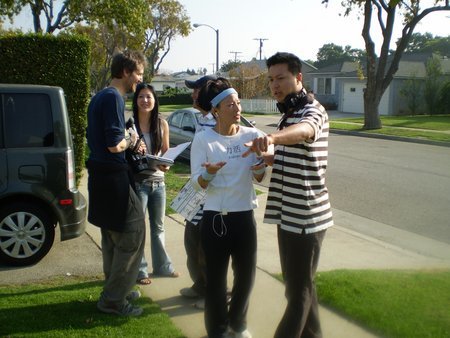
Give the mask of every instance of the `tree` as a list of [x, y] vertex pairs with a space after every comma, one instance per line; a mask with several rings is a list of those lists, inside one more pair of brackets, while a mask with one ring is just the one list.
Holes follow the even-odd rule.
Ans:
[[242, 63], [242, 61], [238, 60], [228, 60], [228, 61], [223, 63], [220, 68], [220, 72], [228, 72], [235, 68], [239, 67]]
[[336, 45], [333, 43], [327, 43], [322, 46], [319, 50], [317, 54], [317, 61], [313, 63], [315, 67], [319, 68], [344, 62], [345, 61], [350, 61], [352, 62], [361, 61], [365, 55], [365, 51], [358, 49], [354, 49], [348, 45], [343, 48], [342, 46]]
[[77, 23], [75, 26], [68, 29], [61, 33], [59, 35], [76, 33], [87, 36], [91, 43], [91, 54], [90, 75], [91, 89], [94, 93], [102, 89], [109, 84], [111, 77], [110, 69], [114, 53], [123, 50], [126, 48], [140, 50], [142, 50], [142, 44], [140, 39], [131, 35], [125, 33], [117, 27], [110, 28], [105, 25], [99, 25], [93, 24], [86, 26]]
[[[418, 33], [416, 33], [412, 34], [408, 44], [406, 48], [405, 47], [405, 52], [411, 52], [409, 53], [420, 52], [424, 52], [424, 49], [426, 49], [426, 46], [429, 41], [433, 39], [433, 35], [428, 32], [424, 34]], [[399, 42], [401, 41], [397, 40], [396, 44], [401, 43]]]
[[[450, 0], [435, 0], [433, 5], [423, 8], [420, 0], [411, 0], [407, 1], [395, 0], [342, 0], [342, 5], [346, 7], [344, 15], [348, 15], [355, 8], [361, 11], [364, 18], [362, 33], [367, 54], [366, 63], [366, 69], [367, 83], [364, 95], [364, 129], [376, 129], [381, 128], [381, 121], [379, 115], [378, 108], [383, 94], [391, 82], [398, 69], [400, 60], [410, 40], [416, 26], [422, 19], [433, 12], [450, 10]], [[403, 27], [401, 36], [398, 40], [396, 48], [390, 56], [389, 49], [394, 28], [394, 24], [397, 16], [397, 10], [399, 10], [403, 18]], [[375, 45], [371, 35], [373, 17], [375, 17], [383, 36], [382, 42], [378, 57], [375, 49]], [[322, 0], [322, 3], [327, 3], [329, 0]]]
[[423, 102], [423, 85], [421, 80], [419, 80], [415, 75], [410, 79], [406, 80], [404, 84], [400, 90], [400, 94], [404, 97], [408, 108], [409, 114], [414, 115], [418, 114], [420, 110], [421, 106]]
[[[445, 56], [450, 57], [450, 35], [446, 37], [433, 36], [432, 34], [428, 32], [424, 34], [416, 33], [412, 34], [411, 38], [408, 45], [405, 50], [405, 52], [430, 53], [435, 53]], [[399, 43], [399, 41], [396, 42]]]
[[[0, 18], [8, 18], [12, 23], [17, 15], [28, 7], [32, 14], [35, 33], [44, 33], [53, 34], [55, 31], [60, 30], [73, 26], [75, 23], [85, 21], [89, 23], [95, 22], [100, 24], [104, 24], [110, 27], [116, 26], [129, 32], [138, 33], [142, 31], [146, 20], [146, 13], [145, 9], [148, 5], [146, 0], [116, 0], [112, 1], [96, 0], [64, 0], [60, 1], [52, 0], [10, 0], [0, 2]], [[45, 30], [41, 21], [41, 17], [45, 17]]]
[[439, 109], [440, 113], [445, 114], [450, 114], [450, 80], [446, 82], [445, 82], [441, 88], [439, 99]]
[[150, 19], [150, 24], [146, 26], [144, 48], [144, 52], [148, 59], [149, 63], [149, 77], [151, 78], [157, 73], [162, 62], [165, 57], [169, 52], [171, 47], [171, 43], [178, 35], [187, 36], [191, 30], [191, 24], [184, 8], [177, 0], [148, 0], [152, 5], [148, 16]]
[[[43, 12], [47, 21], [46, 33], [51, 34], [58, 30], [62, 30], [62, 34], [75, 32], [87, 35], [92, 42], [91, 65], [91, 82], [93, 90], [97, 91], [109, 83], [110, 69], [112, 58], [115, 52], [126, 48], [141, 50], [146, 54], [149, 64], [145, 78], [149, 82], [158, 70], [161, 63], [170, 50], [170, 42], [178, 35], [186, 36], [190, 30], [190, 23], [183, 7], [176, 0], [116, 0], [112, 1], [96, 0], [66, 0], [62, 1], [50, 0], [13, 0], [6, 3], [0, 2], [0, 18], [7, 16], [12, 20], [18, 13], [29, 5], [35, 22], [35, 32], [42, 32], [40, 17]], [[59, 12], [55, 11], [55, 2], [62, 4]]]
[[254, 64], [249, 63], [247, 64], [240, 64], [239, 66], [232, 69], [229, 72], [230, 79], [233, 86], [238, 92], [240, 97], [244, 99], [253, 98], [259, 95], [263, 95], [265, 94], [269, 95], [266, 77], [267, 76], [266, 72], [261, 70], [258, 66]]
[[442, 87], [442, 79], [441, 81], [442, 73], [441, 64], [438, 57], [433, 57], [428, 60], [426, 67], [426, 77], [424, 89], [424, 97], [426, 105], [428, 109], [428, 113], [431, 115], [439, 113], [438, 109], [439, 103], [440, 91]]

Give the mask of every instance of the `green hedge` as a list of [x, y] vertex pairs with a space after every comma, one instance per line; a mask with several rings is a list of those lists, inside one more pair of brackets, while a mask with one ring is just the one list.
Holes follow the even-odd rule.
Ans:
[[90, 83], [89, 65], [90, 61], [90, 43], [88, 39], [77, 35], [59, 37], [51, 35], [31, 34], [9, 34], [0, 37], [0, 83], [38, 84], [62, 87], [65, 93], [72, 134], [74, 138], [74, 147], [77, 183], [81, 177], [84, 164], [86, 117], [87, 106], [89, 101]]
[[188, 105], [192, 104], [192, 98], [191, 93], [183, 93], [181, 94], [169, 95], [165, 95], [163, 94], [158, 96], [159, 104], [162, 105], [175, 105], [179, 104], [181, 105], [188, 104]]

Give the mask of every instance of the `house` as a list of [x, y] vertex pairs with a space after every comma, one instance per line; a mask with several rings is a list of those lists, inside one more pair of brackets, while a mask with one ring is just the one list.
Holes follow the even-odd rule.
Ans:
[[[358, 63], [352, 62], [343, 62], [338, 64], [325, 67], [311, 72], [310, 75], [313, 83], [312, 87], [316, 97], [321, 103], [329, 109], [352, 113], [364, 113], [364, 109], [363, 92], [366, 86], [365, 72]], [[423, 81], [426, 77], [426, 64], [433, 55], [428, 53], [418, 53], [414, 54], [405, 54], [400, 61], [398, 70], [394, 76], [391, 83], [384, 93], [379, 105], [379, 113], [382, 115], [399, 115], [408, 111], [407, 102], [407, 98], [400, 93], [408, 80], [416, 79]], [[450, 76], [450, 60], [445, 57], [440, 57], [441, 68], [444, 76]]]
[[191, 75], [185, 72], [180, 72], [169, 75], [157, 75], [153, 77], [151, 83], [155, 89], [158, 95], [159, 94], [163, 93], [166, 89], [171, 88], [177, 88], [181, 89], [183, 88], [188, 89], [185, 85], [185, 80], [195, 80], [202, 75]]
[[177, 84], [177, 79], [171, 75], [157, 75], [155, 76], [154, 76], [151, 82], [151, 83], [155, 90], [157, 94], [161, 94], [162, 93], [168, 88], [176, 88]]

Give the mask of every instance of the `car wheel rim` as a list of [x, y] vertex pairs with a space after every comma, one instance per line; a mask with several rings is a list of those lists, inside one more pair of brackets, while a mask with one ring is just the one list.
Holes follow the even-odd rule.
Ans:
[[46, 234], [44, 225], [40, 219], [34, 215], [26, 212], [16, 212], [3, 219], [0, 225], [0, 248], [5, 254], [14, 258], [19, 258], [21, 259], [33, 256], [35, 254], [40, 250], [45, 240]]

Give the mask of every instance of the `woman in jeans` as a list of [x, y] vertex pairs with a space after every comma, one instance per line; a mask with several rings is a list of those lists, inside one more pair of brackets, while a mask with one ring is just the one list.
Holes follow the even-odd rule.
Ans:
[[[165, 234], [164, 225], [166, 202], [166, 193], [164, 179], [165, 173], [170, 167], [161, 165], [155, 168], [145, 170], [135, 174], [136, 188], [144, 209], [144, 213], [148, 210], [150, 229], [151, 251], [153, 275], [173, 277], [178, 277], [179, 273], [175, 271], [170, 258], [165, 249]], [[162, 155], [169, 147], [169, 131], [168, 124], [165, 119], [161, 118], [159, 114], [159, 106], [154, 88], [150, 84], [142, 83], [137, 86], [132, 105], [133, 115], [137, 130], [142, 137], [141, 141], [145, 142], [147, 154]], [[144, 255], [141, 262], [137, 282], [141, 284], [150, 284], [151, 280], [148, 273], [148, 265]]]

